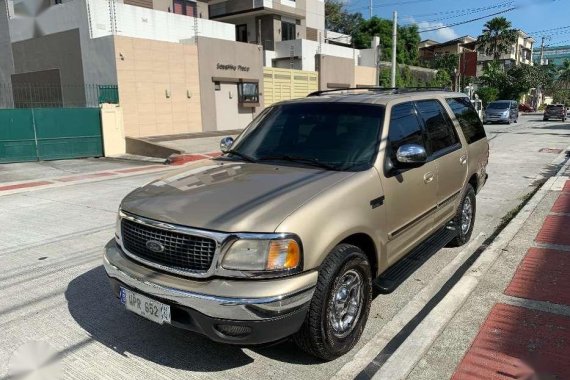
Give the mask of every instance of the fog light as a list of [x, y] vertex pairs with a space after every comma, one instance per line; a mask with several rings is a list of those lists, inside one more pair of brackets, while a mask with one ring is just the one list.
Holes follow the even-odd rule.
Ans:
[[215, 328], [221, 333], [227, 336], [234, 337], [244, 337], [250, 334], [252, 330], [250, 327], [246, 326], [231, 325], [227, 325], [223, 324], [225, 325], [215, 325]]

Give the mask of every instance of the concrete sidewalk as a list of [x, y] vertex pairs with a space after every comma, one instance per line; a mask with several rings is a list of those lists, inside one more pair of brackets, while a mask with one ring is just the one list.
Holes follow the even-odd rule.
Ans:
[[[528, 379], [570, 379], [570, 170], [568, 163], [546, 183], [505, 230], [515, 228], [516, 232], [506, 243], [499, 246], [498, 252], [490, 253], [494, 261], [488, 270], [471, 269], [472, 275], [481, 275], [477, 286], [408, 375], [408, 379]], [[502, 232], [496, 239], [501, 239]]]
[[[533, 229], [541, 226], [533, 241], [529, 242], [525, 255], [504, 291], [504, 295], [511, 297], [510, 302], [498, 302], [494, 305], [480, 329], [473, 343], [456, 370], [453, 379], [472, 379], [476, 378], [491, 379], [533, 378], [570, 379], [570, 180], [566, 180], [570, 174], [569, 167], [536, 209], [543, 211], [551, 207], [546, 215], [539, 218], [540, 223], [531, 222], [532, 226], [524, 226]], [[517, 247], [518, 254], [525, 249], [525, 244]]]

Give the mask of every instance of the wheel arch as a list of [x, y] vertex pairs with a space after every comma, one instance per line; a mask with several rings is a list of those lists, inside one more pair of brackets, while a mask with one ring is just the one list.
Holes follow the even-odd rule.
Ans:
[[364, 252], [368, 259], [371, 266], [371, 272], [375, 278], [378, 273], [378, 251], [375, 243], [371, 236], [365, 233], [360, 232], [358, 233], [354, 233], [346, 237], [336, 245], [343, 244], [350, 244], [355, 246], [359, 248]]

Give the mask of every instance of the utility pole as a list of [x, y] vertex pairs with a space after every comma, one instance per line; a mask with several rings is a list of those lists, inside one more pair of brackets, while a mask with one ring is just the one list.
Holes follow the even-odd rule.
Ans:
[[540, 65], [543, 65], [544, 63], [544, 48], [545, 36], [542, 36], [541, 48], [540, 57]]
[[392, 46], [392, 54], [391, 77], [391, 87], [394, 88], [396, 87], [396, 65], [397, 43], [397, 11], [393, 11], [393, 23]]
[[369, 3], [369, 18], [372, 18], [373, 16], [373, 0], [370, 0]]

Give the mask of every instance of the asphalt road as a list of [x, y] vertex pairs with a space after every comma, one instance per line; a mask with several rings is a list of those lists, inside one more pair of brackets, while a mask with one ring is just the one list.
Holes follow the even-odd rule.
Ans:
[[[360, 343], [351, 353], [330, 363], [320, 363], [304, 354], [290, 343], [263, 348], [245, 349], [213, 343], [196, 334], [156, 325], [124, 310], [112, 295], [101, 262], [102, 247], [113, 235], [116, 210], [121, 198], [131, 190], [151, 180], [156, 173], [0, 196], [0, 345], [0, 376], [6, 376], [15, 362], [15, 351], [31, 342], [46, 342], [53, 348], [56, 361], [66, 378], [82, 379], [107, 378], [119, 379], [142, 378], [222, 378], [245, 379], [269, 378], [282, 379], [292, 378], [329, 379], [357, 355], [360, 348], [379, 332], [384, 326], [456, 256], [459, 250], [443, 249], [429, 259], [391, 294], [378, 296], [373, 303], [369, 321]], [[506, 213], [517, 205], [542, 176], [549, 176], [555, 167], [551, 163], [559, 156], [552, 152], [538, 152], [543, 148], [563, 149], [570, 144], [570, 123], [542, 122], [539, 116], [521, 116], [519, 124], [486, 126], [491, 146], [488, 183], [478, 198], [478, 212], [474, 236], [481, 232], [490, 234]]]

